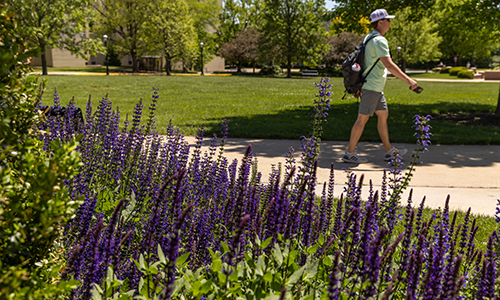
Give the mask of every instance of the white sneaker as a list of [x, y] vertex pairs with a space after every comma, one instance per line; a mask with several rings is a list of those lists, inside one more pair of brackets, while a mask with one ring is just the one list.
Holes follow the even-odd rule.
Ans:
[[394, 155], [404, 156], [407, 152], [407, 149], [398, 149], [393, 147], [390, 151], [386, 152], [384, 159], [384, 161], [390, 161]]
[[349, 155], [346, 153], [345, 153], [342, 158], [343, 161], [347, 163], [367, 163], [368, 161], [367, 159], [361, 158], [355, 153]]

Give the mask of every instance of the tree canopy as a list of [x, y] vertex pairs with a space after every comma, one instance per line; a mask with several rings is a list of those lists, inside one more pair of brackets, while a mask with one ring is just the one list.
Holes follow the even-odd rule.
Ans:
[[246, 62], [256, 63], [259, 54], [258, 50], [260, 35], [254, 28], [250, 27], [245, 30], [237, 34], [233, 40], [227, 43], [224, 43], [220, 50], [221, 56], [227, 60], [233, 62], [237, 65], [237, 72], [240, 73], [241, 71], [241, 65]]
[[[428, 17], [424, 17], [417, 21], [412, 21], [410, 17], [411, 13], [411, 9], [407, 7], [398, 12], [395, 19], [391, 23], [391, 30], [386, 34], [386, 38], [388, 39], [393, 56], [400, 60], [402, 70], [405, 71], [406, 67], [406, 63], [422, 63], [439, 60], [441, 53], [439, 46], [441, 39], [438, 35], [437, 29], [437, 25], [433, 20]], [[398, 46], [400, 49], [397, 53]]]
[[144, 28], [145, 33], [144, 38], [146, 50], [149, 54], [154, 54], [163, 55], [166, 61], [165, 68], [168, 76], [170, 75], [171, 67], [173, 60], [182, 60], [182, 55], [189, 55], [194, 56], [197, 49], [197, 37], [194, 25], [194, 21], [189, 12], [189, 6], [187, 0], [151, 0], [149, 7], [149, 14], [151, 17], [146, 20]]
[[[335, 29], [339, 31], [343, 31], [361, 33], [365, 33], [369, 15], [376, 9], [383, 8], [387, 10], [389, 14], [394, 14], [407, 7], [411, 9], [412, 13], [410, 17], [412, 21], [418, 20], [427, 14], [436, 2], [437, 0], [363, 0], [339, 0], [334, 3], [336, 4], [335, 8], [331, 13], [331, 19], [339, 21], [332, 24]], [[367, 22], [358, 22], [364, 18], [365, 18]]]
[[18, 20], [19, 31], [25, 38], [38, 46], [41, 52], [43, 75], [47, 75], [46, 49], [51, 48], [60, 48], [68, 50], [72, 53], [83, 58], [88, 58], [88, 54], [94, 55], [103, 50], [101, 40], [90, 39], [84, 33], [89, 30], [88, 24], [92, 21], [94, 15], [94, 11], [88, 8], [92, 0], [54, 0], [50, 1], [42, 0], [7, 0], [10, 10], [14, 11]]
[[263, 39], [263, 45], [269, 50], [279, 54], [276, 58], [278, 63], [286, 64], [287, 68], [287, 76], [291, 78], [291, 70], [293, 62], [303, 61], [308, 64], [313, 65], [317, 64], [321, 59], [320, 52], [327, 49], [325, 28], [322, 23], [325, 11], [324, 4], [324, 0], [264, 0], [263, 18], [264, 22], [262, 27]]
[[142, 54], [141, 51], [142, 35], [144, 31], [144, 23], [148, 17], [147, 12], [147, 8], [150, 1], [142, 0], [104, 0], [94, 2], [94, 8], [97, 12], [97, 17], [93, 30], [95, 37], [100, 37], [107, 35], [109, 39], [109, 43], [113, 43], [113, 47], [118, 54], [123, 55], [130, 55], [132, 59], [133, 71], [135, 72], [139, 71], [138, 60]]

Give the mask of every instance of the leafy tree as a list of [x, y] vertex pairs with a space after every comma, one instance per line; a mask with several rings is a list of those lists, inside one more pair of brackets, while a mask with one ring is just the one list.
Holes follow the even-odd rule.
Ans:
[[264, 0], [264, 6], [263, 15], [264, 23], [262, 29], [264, 51], [272, 49], [273, 52], [279, 53], [278, 62], [286, 64], [287, 68], [287, 77], [291, 79], [291, 70], [293, 62], [303, 61], [309, 65], [316, 65], [321, 59], [320, 51], [325, 51], [327, 48], [323, 41], [326, 39], [325, 29], [321, 21], [325, 14], [324, 0]]
[[193, 19], [195, 31], [198, 38], [197, 45], [198, 43], [197, 51], [194, 57], [190, 55], [185, 56], [183, 60], [184, 64], [191, 64], [194, 60], [194, 64], [200, 66], [201, 64], [200, 60], [201, 54], [201, 50], [199, 46], [200, 42], [204, 42], [203, 53], [203, 60], [204, 64], [212, 60], [215, 56], [218, 50], [216, 29], [218, 25], [218, 18], [221, 8], [217, 0], [188, 0], [190, 9], [190, 13]]
[[260, 34], [254, 28], [250, 27], [242, 32], [238, 33], [232, 41], [224, 44], [221, 48], [220, 51], [221, 56], [227, 60], [233, 62], [237, 65], [237, 72], [241, 74], [241, 65], [246, 62], [250, 62], [254, 64], [257, 61], [259, 53], [258, 50]]
[[144, 35], [144, 24], [149, 17], [148, 12], [148, 5], [151, 1], [141, 0], [103, 0], [94, 2], [93, 7], [97, 13], [96, 22], [93, 28], [93, 33], [99, 38], [104, 35], [108, 35], [109, 43], [113, 43], [113, 49], [121, 55], [130, 55], [132, 59], [133, 72], [139, 71], [139, 58], [143, 53], [140, 51], [145, 48], [143, 43]]
[[0, 133], [0, 299], [57, 299], [62, 294], [76, 287], [76, 280], [61, 281], [58, 274], [64, 262], [57, 241], [62, 235], [62, 226], [74, 212], [78, 203], [69, 199], [63, 180], [69, 180], [76, 171], [79, 161], [75, 142], [68, 144], [55, 143], [51, 145], [53, 152], [43, 151], [43, 142], [33, 137], [33, 127], [40, 119], [36, 107], [44, 87], [37, 84], [37, 77], [27, 75], [31, 71], [26, 62], [40, 51], [34, 41], [26, 40], [23, 26], [18, 26], [14, 13], [7, 13], [6, 6], [2, 5], [0, 9], [0, 34], [2, 38], [2, 47], [0, 47]]
[[337, 35], [330, 35], [328, 38], [327, 43], [330, 47], [330, 50], [328, 52], [324, 52], [323, 60], [328, 66], [332, 66], [336, 64], [341, 64], [348, 55], [360, 44], [362, 40], [362, 36], [354, 33], [342, 32]]
[[340, 31], [355, 32], [360, 34], [365, 33], [368, 28], [369, 24], [368, 18], [372, 11], [379, 8], [384, 8], [391, 14], [397, 14], [403, 8], [409, 7], [412, 11], [411, 20], [416, 21], [426, 15], [436, 2], [438, 0], [401, 0], [397, 1], [393, 0], [337, 0], [339, 1], [334, 1], [336, 5], [330, 16], [331, 19], [337, 21], [332, 23], [332, 27]]
[[[463, 58], [472, 61], [478, 61], [490, 57], [492, 52], [497, 46], [500, 39], [500, 2], [497, 0], [439, 0], [436, 6], [437, 10], [436, 17], [439, 24], [439, 34], [443, 39], [441, 43], [441, 49], [445, 57], [452, 57], [457, 56], [459, 60]], [[500, 90], [495, 114], [500, 118]]]
[[[393, 55], [398, 55], [401, 64], [400, 67], [405, 72], [407, 63], [417, 63], [440, 60], [441, 52], [439, 46], [441, 39], [438, 35], [437, 28], [437, 24], [428, 17], [424, 17], [417, 21], [412, 21], [410, 17], [412, 13], [411, 9], [407, 7], [398, 12], [395, 19], [391, 23], [391, 28], [386, 36], [389, 42]], [[401, 47], [400, 53], [395, 52], [397, 47]]]
[[152, 0], [149, 13], [150, 17], [146, 22], [144, 27], [145, 35], [145, 40], [147, 47], [149, 53], [160, 53], [164, 55], [166, 62], [165, 66], [167, 75], [171, 75], [171, 68], [173, 60], [180, 59], [182, 54], [191, 53], [192, 55], [196, 52], [197, 44], [195, 29], [193, 23], [189, 10], [188, 2], [185, 0]]
[[219, 41], [220, 45], [231, 41], [236, 35], [249, 27], [260, 28], [262, 21], [262, 0], [225, 0], [223, 4], [223, 9], [219, 16], [220, 20], [220, 24], [217, 29], [217, 33], [219, 37]]
[[[498, 23], [498, 17], [495, 19], [491, 12], [484, 11], [484, 16], [475, 8], [481, 5], [482, 0], [439, 0], [436, 6], [436, 12], [435, 17], [439, 25], [438, 30], [442, 40], [440, 47], [444, 57], [447, 58], [457, 57], [462, 60], [480, 61], [490, 57], [491, 53], [497, 45], [498, 38], [495, 32], [498, 31], [498, 25], [489, 22]], [[490, 19], [487, 15], [491, 15]]]
[[19, 20], [18, 27], [22, 35], [28, 40], [39, 47], [41, 51], [42, 69], [43, 75], [47, 75], [47, 65], [46, 52], [48, 48], [63, 48], [78, 56], [87, 59], [89, 54], [94, 55], [103, 50], [101, 41], [86, 38], [85, 33], [88, 29], [88, 25], [93, 18], [93, 11], [88, 9], [91, 2], [90, 0], [54, 0], [50, 1], [42, 0], [6, 0], [9, 5], [9, 9], [15, 12], [15, 17]]

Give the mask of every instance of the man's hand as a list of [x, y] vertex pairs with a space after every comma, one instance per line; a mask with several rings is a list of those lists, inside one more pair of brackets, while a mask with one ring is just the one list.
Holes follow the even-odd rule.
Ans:
[[402, 80], [406, 81], [410, 86], [411, 90], [413, 90], [418, 87], [418, 85], [416, 81], [408, 76], [403, 72], [401, 70], [392, 60], [391, 57], [380, 57], [380, 59], [384, 65], [389, 71], [393, 75]]
[[417, 88], [418, 87], [418, 83], [414, 80], [410, 78], [408, 78], [409, 80], [407, 81], [410, 86], [410, 89], [413, 90]]

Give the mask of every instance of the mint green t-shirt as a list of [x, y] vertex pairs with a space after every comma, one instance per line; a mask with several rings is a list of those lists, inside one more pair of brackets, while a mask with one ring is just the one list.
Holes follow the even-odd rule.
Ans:
[[[366, 44], [364, 62], [363, 67], [364, 71], [363, 75], [366, 76], [366, 74], [376, 61], [380, 57], [390, 57], [389, 46], [387, 40], [382, 36], [377, 36], [372, 39]], [[363, 89], [371, 90], [379, 92], [383, 92], [387, 76], [387, 70], [380, 60], [370, 73], [366, 79], [367, 81], [363, 84]], [[372, 35], [380, 32], [374, 30], [363, 40], [365, 41]]]

